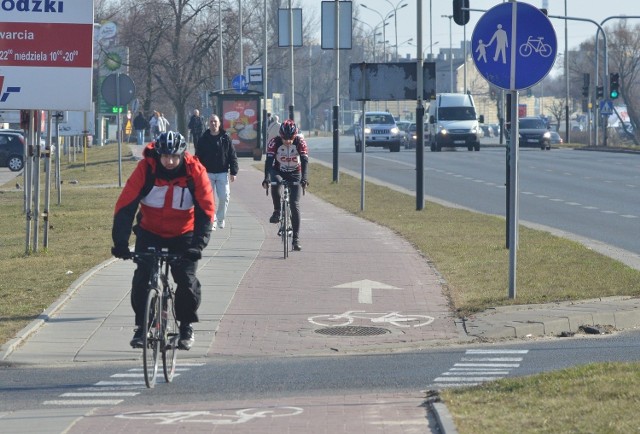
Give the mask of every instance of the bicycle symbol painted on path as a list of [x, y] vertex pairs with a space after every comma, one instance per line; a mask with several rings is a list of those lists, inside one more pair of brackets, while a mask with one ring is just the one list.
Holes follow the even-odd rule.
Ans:
[[150, 420], [158, 420], [157, 425], [165, 425], [183, 423], [197, 423], [215, 425], [232, 425], [245, 423], [257, 419], [275, 418], [282, 417], [296, 416], [303, 413], [303, 409], [298, 407], [288, 406], [281, 407], [253, 408], [240, 409], [234, 412], [188, 411], [133, 412], [116, 415], [117, 418], [127, 419]]
[[543, 42], [544, 37], [540, 36], [536, 38], [529, 36], [527, 42], [522, 44], [519, 48], [519, 52], [521, 56], [526, 57], [530, 56], [534, 52], [538, 53], [543, 57], [549, 57], [552, 53], [552, 49], [550, 45]]
[[352, 324], [356, 319], [367, 320], [375, 324], [389, 324], [404, 328], [413, 327], [420, 327], [428, 325], [434, 322], [435, 318], [425, 315], [404, 315], [399, 312], [379, 313], [360, 311], [348, 311], [341, 314], [329, 314], [319, 315], [308, 318], [308, 321], [313, 324], [326, 327], [333, 327], [346, 326]]

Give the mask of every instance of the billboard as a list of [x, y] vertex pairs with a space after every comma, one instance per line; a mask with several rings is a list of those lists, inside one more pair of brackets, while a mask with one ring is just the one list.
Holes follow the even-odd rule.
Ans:
[[[349, 99], [353, 101], [382, 101], [417, 100], [417, 64], [413, 62], [399, 62], [395, 63], [355, 63], [350, 65], [349, 86]], [[436, 88], [435, 62], [423, 62], [423, 100], [430, 100], [432, 94], [435, 98]]]
[[236, 150], [238, 156], [254, 156], [255, 149], [260, 148], [261, 134], [261, 115], [260, 96], [251, 94], [220, 94], [218, 98], [221, 116], [222, 128], [229, 134]]
[[67, 110], [90, 111], [91, 107], [93, 44], [93, 0], [37, 1], [0, 1], [0, 10], [2, 14], [2, 27], [0, 31], [0, 110], [11, 109], [22, 109]]

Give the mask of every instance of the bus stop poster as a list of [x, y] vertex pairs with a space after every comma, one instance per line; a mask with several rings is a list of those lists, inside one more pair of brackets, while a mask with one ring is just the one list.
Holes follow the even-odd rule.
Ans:
[[253, 151], [258, 145], [259, 133], [258, 135], [259, 121], [258, 116], [259, 112], [258, 99], [226, 99], [222, 101], [222, 110], [223, 116], [222, 123], [222, 127], [229, 135], [239, 156], [246, 155], [253, 156]]

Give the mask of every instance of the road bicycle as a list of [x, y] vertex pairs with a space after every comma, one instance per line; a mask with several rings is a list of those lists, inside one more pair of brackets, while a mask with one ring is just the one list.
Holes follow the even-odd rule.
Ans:
[[[292, 239], [293, 231], [291, 221], [290, 196], [290, 187], [300, 185], [300, 182], [296, 181], [292, 182], [285, 180], [280, 181], [276, 181], [269, 183], [273, 186], [283, 186], [283, 191], [280, 197], [280, 216], [278, 234], [281, 238], [283, 243], [283, 253], [284, 259], [288, 258], [289, 250], [289, 240]], [[303, 189], [303, 195], [304, 193], [304, 187]]]
[[333, 327], [346, 326], [352, 324], [355, 319], [368, 320], [375, 324], [391, 324], [400, 327], [422, 327], [430, 324], [436, 319], [427, 315], [412, 314], [406, 315], [399, 312], [378, 313], [361, 311], [348, 311], [341, 314], [331, 314], [319, 315], [308, 318], [308, 321], [314, 324], [327, 327]]
[[169, 279], [169, 266], [173, 263], [182, 259], [182, 255], [170, 253], [165, 249], [157, 251], [152, 247], [146, 252], [132, 252], [133, 262], [144, 262], [150, 267], [149, 290], [146, 301], [143, 325], [143, 367], [145, 383], [148, 388], [153, 388], [156, 382], [160, 354], [162, 354], [163, 372], [165, 379], [168, 383], [172, 381], [175, 373], [179, 336], [179, 330], [175, 312], [175, 289]]

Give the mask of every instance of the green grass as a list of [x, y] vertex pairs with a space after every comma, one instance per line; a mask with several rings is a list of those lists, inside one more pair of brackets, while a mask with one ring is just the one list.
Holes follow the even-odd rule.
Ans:
[[[444, 207], [427, 201], [423, 211], [415, 211], [416, 198], [367, 182], [365, 211], [360, 211], [360, 180], [341, 173], [340, 184], [332, 183], [332, 170], [314, 163], [311, 168], [311, 192], [323, 199], [364, 218], [389, 227], [414, 244], [445, 278], [452, 307], [460, 317], [498, 305], [539, 303], [617, 295], [640, 295], [640, 272], [573, 242], [521, 226], [518, 256], [518, 295], [516, 301], [508, 298], [509, 251], [504, 248], [504, 219]], [[81, 154], [76, 162], [61, 161], [62, 201], [58, 206], [56, 189], [51, 192], [49, 247], [26, 255], [26, 220], [23, 208], [23, 191], [15, 189], [15, 181], [8, 183], [0, 191], [0, 290], [5, 301], [0, 306], [0, 342], [6, 342], [50, 305], [82, 274], [110, 257], [113, 206], [119, 194], [117, 145], [88, 148], [86, 168]], [[640, 418], [635, 411], [640, 397], [640, 364], [596, 364], [526, 378], [501, 380], [472, 388], [446, 390], [441, 394], [461, 434], [502, 433], [625, 433], [638, 431]], [[122, 164], [122, 184], [136, 165], [126, 144]], [[41, 223], [39, 238], [41, 247], [43, 239]]]

